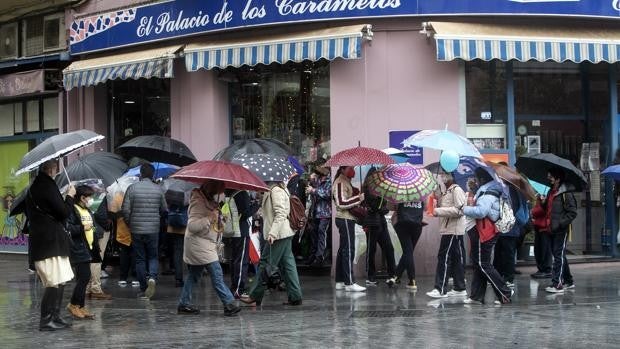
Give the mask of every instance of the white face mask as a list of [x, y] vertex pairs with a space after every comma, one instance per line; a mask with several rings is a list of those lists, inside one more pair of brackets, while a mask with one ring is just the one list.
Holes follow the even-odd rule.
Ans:
[[93, 204], [94, 203], [94, 199], [92, 198], [88, 198], [86, 201], [86, 207], [90, 208]]
[[213, 195], [213, 200], [218, 203], [224, 201], [225, 195], [222, 193], [218, 194]]

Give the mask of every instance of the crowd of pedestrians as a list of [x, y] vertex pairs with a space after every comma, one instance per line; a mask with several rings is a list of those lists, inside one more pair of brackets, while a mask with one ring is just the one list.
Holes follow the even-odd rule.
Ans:
[[[551, 169], [548, 176], [551, 192], [533, 202], [530, 221], [530, 203], [516, 190], [510, 189], [510, 203], [517, 219], [510, 232], [500, 234], [495, 226], [502, 213], [505, 188], [483, 169], [477, 169], [464, 190], [449, 172], [437, 174], [439, 185], [431, 205], [421, 201], [391, 204], [367, 191], [363, 184], [359, 190], [351, 183], [356, 174], [354, 167], [340, 167], [332, 178], [329, 168], [319, 166], [313, 169], [306, 186], [297, 181], [299, 189], [292, 193], [285, 182], [268, 182], [269, 191], [262, 193], [226, 189], [224, 182], [208, 179], [199, 187], [179, 196], [166, 192], [153, 179], [154, 167], [147, 163], [140, 167], [140, 180], [127, 188], [119, 214], [108, 212], [105, 202], [93, 213], [93, 190], [87, 186], [70, 187], [63, 198], [53, 179], [59, 170], [56, 161], [48, 161], [41, 166], [25, 200], [31, 238], [31, 258], [45, 288], [41, 304], [40, 330], [55, 330], [71, 326], [60, 316], [64, 285], [71, 280], [75, 280], [72, 296], [66, 308], [75, 319], [95, 319], [85, 304], [87, 300], [108, 300], [112, 297], [101, 288], [101, 273], [105, 250], [109, 239], [113, 239], [120, 252], [119, 286], [126, 287], [133, 269], [136, 277], [131, 286], [139, 286], [138, 297], [147, 300], [155, 296], [159, 273], [161, 235], [169, 242], [170, 270], [174, 269], [175, 286], [179, 288], [178, 314], [199, 314], [199, 306], [193, 302], [193, 293], [206, 269], [215, 293], [223, 304], [224, 315], [231, 316], [242, 310], [234, 300], [253, 306], [261, 305], [267, 288], [276, 287], [286, 291], [286, 306], [302, 305], [303, 294], [293, 250], [293, 238], [301, 233], [290, 223], [291, 195], [305, 194], [310, 246], [307, 263], [314, 268], [323, 265], [329, 257], [332, 217], [337, 228], [339, 241], [335, 262], [335, 289], [347, 292], [363, 292], [378, 285], [375, 253], [379, 245], [387, 270], [386, 284], [392, 288], [402, 282], [407, 289], [417, 290], [414, 251], [422, 234], [440, 234], [440, 239], [434, 283], [426, 295], [432, 298], [462, 297], [465, 304], [484, 303], [487, 285], [492, 286], [498, 304], [510, 303], [514, 293], [515, 253], [519, 238], [526, 226], [533, 225], [536, 236], [536, 255], [538, 270], [532, 277], [552, 279], [547, 292], [558, 293], [575, 286], [566, 257], [566, 243], [572, 221], [577, 215], [576, 201], [561, 169]], [[356, 252], [356, 225], [362, 225], [367, 240], [365, 285], [356, 282], [354, 260]], [[473, 271], [468, 289], [465, 278], [465, 234], [470, 242], [470, 258]], [[250, 262], [251, 234], [260, 234], [260, 261]], [[222, 268], [223, 245], [229, 250], [230, 280], [226, 282]], [[392, 225], [402, 248], [402, 256], [397, 261], [390, 234]], [[436, 230], [422, 229], [433, 219], [437, 219]], [[253, 280], [248, 279], [249, 269], [254, 271]], [[184, 202], [183, 195], [189, 193], [189, 202]]]

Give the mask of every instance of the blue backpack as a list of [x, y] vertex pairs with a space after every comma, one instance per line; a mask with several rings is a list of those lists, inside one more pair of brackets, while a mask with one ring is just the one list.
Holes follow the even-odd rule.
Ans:
[[188, 221], [188, 206], [182, 206], [172, 205], [169, 210], [168, 215], [168, 225], [177, 228], [186, 228]]
[[514, 213], [516, 222], [517, 225], [522, 227], [526, 225], [529, 221], [530, 219], [530, 213], [529, 206], [527, 201], [523, 195], [519, 195], [519, 209]]

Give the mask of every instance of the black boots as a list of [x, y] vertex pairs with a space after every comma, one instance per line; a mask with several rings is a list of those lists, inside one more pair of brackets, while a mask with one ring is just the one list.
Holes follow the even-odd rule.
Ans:
[[232, 316], [240, 312], [241, 308], [232, 303], [231, 303], [224, 305], [224, 315], [227, 316]]
[[59, 286], [59, 288], [50, 287], [46, 287], [41, 302], [41, 316], [39, 328], [40, 331], [53, 331], [69, 327], [70, 325], [60, 318], [59, 314], [60, 312], [60, 307], [62, 300], [62, 292], [65, 286]]

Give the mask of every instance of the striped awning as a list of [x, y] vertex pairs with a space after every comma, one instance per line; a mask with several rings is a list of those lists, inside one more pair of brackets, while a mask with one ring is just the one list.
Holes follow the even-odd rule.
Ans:
[[69, 90], [75, 87], [92, 86], [109, 80], [122, 79], [133, 79], [157, 77], [160, 78], [169, 78], [173, 77], [173, 60], [182, 46], [180, 45], [138, 51], [76, 61], [63, 70], [63, 81], [65, 89]]
[[523, 62], [532, 60], [541, 62], [550, 61], [560, 62], [571, 61], [577, 63], [588, 61], [594, 63], [606, 62], [613, 63], [620, 60], [620, 27], [607, 25], [595, 27], [583, 25], [567, 26], [538, 26], [532, 25], [433, 22], [424, 24], [422, 34], [433, 35], [437, 46], [437, 61], [448, 61], [459, 59], [467, 61], [478, 59], [487, 61], [497, 59], [502, 61], [517, 60]]
[[188, 71], [196, 71], [200, 69], [205, 69], [233, 67], [239, 67], [244, 65], [253, 66], [259, 64], [267, 65], [272, 63], [301, 62], [305, 60], [315, 61], [321, 59], [333, 60], [337, 58], [350, 59], [356, 59], [361, 57], [361, 49], [363, 40], [372, 38], [371, 25], [353, 25], [291, 34], [265, 37], [244, 41], [222, 41], [188, 45], [184, 50], [186, 67]]

